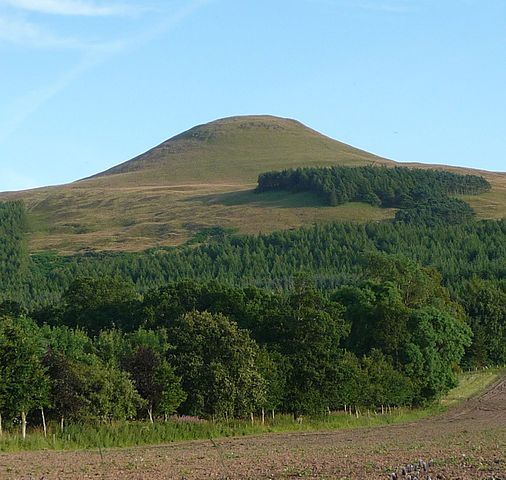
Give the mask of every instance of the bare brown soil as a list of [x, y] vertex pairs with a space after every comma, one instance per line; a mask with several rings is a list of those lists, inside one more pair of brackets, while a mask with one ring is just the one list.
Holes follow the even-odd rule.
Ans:
[[[285, 479], [302, 478], [335, 479], [388, 479], [393, 471], [400, 472], [401, 466], [423, 459], [435, 461], [428, 474], [434, 479], [459, 479], [464, 480], [487, 479], [506, 480], [506, 379], [502, 379], [486, 392], [443, 415], [407, 424], [366, 429], [306, 433], [276, 434], [211, 441], [191, 442], [141, 448], [67, 452], [35, 452], [0, 455], [0, 479], [136, 479]], [[428, 475], [419, 477], [427, 479]]]

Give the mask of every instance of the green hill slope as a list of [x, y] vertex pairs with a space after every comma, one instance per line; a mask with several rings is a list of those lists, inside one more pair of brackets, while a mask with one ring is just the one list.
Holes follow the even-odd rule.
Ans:
[[[362, 204], [349, 204], [333, 207], [322, 206], [312, 194], [285, 195], [275, 192], [258, 195], [252, 193], [258, 175], [265, 171], [303, 166], [346, 165], [395, 165], [395, 162], [374, 155], [326, 137], [296, 121], [268, 116], [248, 116], [227, 118], [192, 128], [133, 159], [92, 177], [71, 184], [19, 192], [0, 194], [0, 199], [23, 199], [28, 207], [31, 228], [30, 247], [32, 251], [52, 249], [62, 252], [72, 252], [86, 249], [137, 250], [152, 246], [180, 244], [203, 228], [217, 225], [247, 233], [266, 232], [337, 220], [357, 221], [380, 220], [393, 217], [395, 211]], [[492, 192], [467, 199], [481, 218], [502, 218], [506, 212], [506, 175], [485, 172], [484, 176], [493, 184]]]
[[248, 183], [254, 184], [259, 173], [271, 169], [295, 167], [305, 165], [323, 165], [339, 163], [345, 165], [361, 165], [375, 163], [389, 163], [389, 161], [324, 136], [294, 120], [265, 116], [247, 116], [226, 118], [195, 127], [169, 140], [133, 159], [86, 180], [86, 183], [116, 185], [135, 184], [139, 182], [160, 185], [231, 182]]

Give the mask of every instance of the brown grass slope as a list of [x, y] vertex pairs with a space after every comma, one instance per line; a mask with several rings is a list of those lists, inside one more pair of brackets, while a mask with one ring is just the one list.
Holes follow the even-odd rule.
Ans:
[[[234, 228], [243, 233], [258, 233], [336, 220], [367, 221], [393, 217], [394, 212], [361, 204], [349, 204], [333, 208], [322, 206], [309, 194], [287, 195], [276, 193], [257, 195], [252, 193], [258, 174], [269, 170], [303, 166], [348, 165], [392, 165], [396, 163], [331, 139], [293, 120], [269, 116], [247, 116], [226, 118], [195, 127], [166, 141], [138, 157], [91, 177], [67, 185], [0, 194], [0, 199], [19, 198], [25, 201], [29, 210], [31, 229], [30, 245], [32, 250], [54, 249], [64, 253], [87, 249], [136, 250], [152, 246], [181, 244], [202, 227], [217, 225]], [[506, 175], [482, 172], [493, 184], [492, 192], [468, 199], [481, 218], [500, 218], [506, 214]]]
[[232, 117], [197, 126], [164, 142], [158, 146], [133, 159], [92, 177], [88, 181], [105, 181], [105, 176], [114, 183], [118, 180], [121, 185], [138, 182], [140, 174], [143, 182], [159, 185], [188, 183], [192, 184], [223, 183], [255, 184], [259, 173], [273, 169], [296, 167], [303, 165], [324, 165], [337, 163], [351, 165], [389, 162], [387, 160], [326, 137], [296, 121], [269, 116], [249, 116], [247, 117]]

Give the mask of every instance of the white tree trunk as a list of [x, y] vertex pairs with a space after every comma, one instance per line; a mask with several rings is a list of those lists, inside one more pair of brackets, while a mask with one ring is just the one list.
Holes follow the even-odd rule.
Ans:
[[148, 413], [150, 421], [150, 423], [154, 424], [153, 415], [153, 409], [151, 405], [148, 408]]
[[60, 425], [61, 433], [65, 432], [64, 431], [64, 416], [61, 416], [60, 423]]
[[27, 424], [26, 417], [26, 413], [27, 412], [23, 411], [21, 413], [21, 421], [22, 437], [24, 441], [26, 438], [26, 428]]
[[42, 421], [43, 425], [44, 437], [47, 438], [47, 428], [45, 416], [43, 407], [41, 407], [41, 413]]

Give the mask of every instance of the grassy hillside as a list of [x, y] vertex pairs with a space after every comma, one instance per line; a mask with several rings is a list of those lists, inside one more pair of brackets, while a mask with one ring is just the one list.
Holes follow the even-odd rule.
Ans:
[[152, 185], [209, 184], [255, 184], [259, 173], [263, 171], [307, 165], [322, 165], [339, 163], [345, 165], [360, 165], [374, 163], [387, 163], [387, 160], [326, 137], [294, 120], [265, 116], [252, 116], [250, 117], [235, 117], [219, 120], [195, 127], [165, 142], [140, 156], [86, 180], [86, 184], [103, 185], [138, 185], [139, 181]]
[[[394, 211], [361, 204], [348, 204], [337, 207], [322, 206], [311, 194], [287, 195], [276, 193], [252, 194], [258, 174], [269, 170], [303, 166], [342, 165], [358, 166], [372, 164], [394, 165], [395, 163], [321, 135], [296, 121], [266, 116], [228, 118], [198, 126], [167, 141], [142, 155], [100, 174], [71, 184], [20, 192], [0, 194], [0, 199], [21, 198], [27, 203], [31, 228], [30, 245], [31, 250], [54, 249], [65, 253], [86, 249], [137, 250], [152, 246], [180, 244], [204, 227], [219, 225], [247, 233], [266, 232], [337, 220], [367, 221], [394, 217]], [[500, 218], [506, 215], [506, 174], [483, 173], [493, 186], [492, 192], [466, 199], [482, 218]]]

